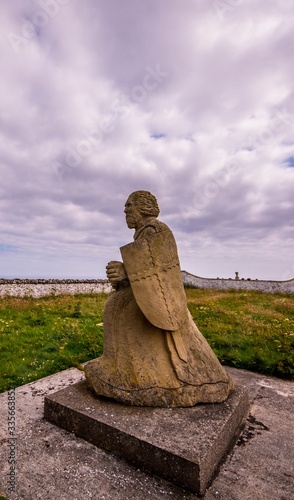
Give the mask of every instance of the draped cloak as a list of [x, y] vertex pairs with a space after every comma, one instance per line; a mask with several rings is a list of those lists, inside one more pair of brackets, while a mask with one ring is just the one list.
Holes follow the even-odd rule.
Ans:
[[134, 242], [124, 246], [120, 249], [128, 280], [124, 280], [120, 287], [107, 300], [104, 310], [104, 350], [102, 356], [86, 364], [85, 369], [86, 378], [96, 394], [112, 398], [127, 404], [142, 406], [192, 406], [200, 402], [223, 402], [233, 389], [233, 382], [198, 329], [187, 308], [176, 244], [172, 232], [163, 222], [153, 219], [135, 233]]

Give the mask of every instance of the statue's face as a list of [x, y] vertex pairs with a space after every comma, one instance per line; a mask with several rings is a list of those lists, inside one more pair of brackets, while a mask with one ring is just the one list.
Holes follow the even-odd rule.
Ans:
[[135, 228], [136, 229], [142, 225], [143, 225], [144, 217], [141, 213], [139, 204], [131, 197], [129, 197], [125, 204], [125, 208], [124, 211], [126, 215], [126, 221], [127, 225], [131, 230], [131, 228]]

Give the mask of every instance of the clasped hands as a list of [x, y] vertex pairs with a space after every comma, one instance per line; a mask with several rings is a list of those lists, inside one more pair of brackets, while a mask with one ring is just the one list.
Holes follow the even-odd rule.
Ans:
[[106, 267], [106, 273], [108, 278], [112, 285], [113, 289], [117, 289], [122, 281], [122, 280], [127, 279], [127, 274], [124, 266], [122, 262], [116, 261], [110, 261]]

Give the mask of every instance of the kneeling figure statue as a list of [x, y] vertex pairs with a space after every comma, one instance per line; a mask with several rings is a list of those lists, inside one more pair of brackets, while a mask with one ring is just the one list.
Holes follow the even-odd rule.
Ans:
[[148, 191], [136, 191], [130, 195], [125, 205], [127, 227], [135, 229], [134, 241], [120, 248], [123, 262], [111, 261], [107, 267], [107, 275], [115, 291], [107, 300], [104, 311], [104, 350], [102, 356], [87, 363], [85, 367], [85, 375], [88, 382], [98, 396], [105, 396], [126, 404], [140, 406], [175, 407], [188, 407], [200, 403], [224, 402], [233, 389], [233, 382], [198, 329], [188, 310], [175, 239], [170, 229], [163, 223], [158, 220], [159, 210], [156, 198]]

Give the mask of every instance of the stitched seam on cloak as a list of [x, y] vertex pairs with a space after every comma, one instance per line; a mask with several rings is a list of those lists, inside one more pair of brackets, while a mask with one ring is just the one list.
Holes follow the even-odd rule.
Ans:
[[[150, 273], [146, 275], [144, 274], [148, 271], [153, 268], [148, 268], [140, 272], [132, 273], [135, 275], [144, 275], [144, 276], [136, 278], [132, 278], [132, 274], [131, 272], [128, 276], [131, 281], [132, 279], [132, 282], [139, 281], [142, 279], [143, 279], [157, 275], [157, 271]], [[173, 264], [175, 265], [165, 267], [165, 270], [170, 270], [180, 266], [178, 265], [180, 264]]]
[[[163, 289], [160, 279], [157, 273], [155, 273], [156, 276], [160, 287], [162, 296], [165, 303], [169, 318], [172, 325], [174, 325], [174, 323], [169, 309], [165, 295]], [[148, 247], [152, 262], [155, 268], [155, 264], [151, 250], [149, 241], [147, 238], [147, 241]]]

